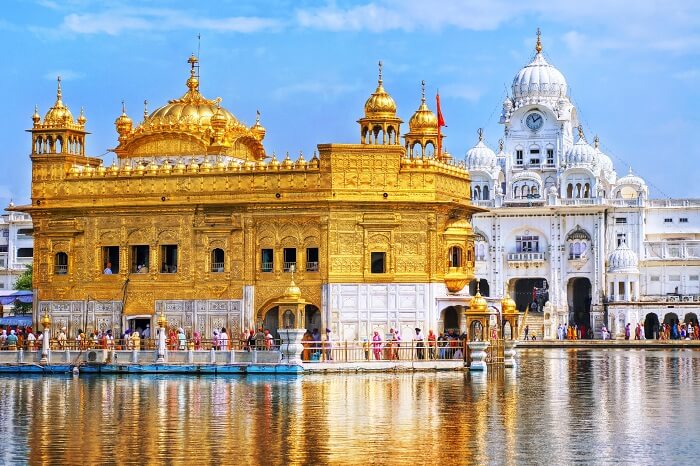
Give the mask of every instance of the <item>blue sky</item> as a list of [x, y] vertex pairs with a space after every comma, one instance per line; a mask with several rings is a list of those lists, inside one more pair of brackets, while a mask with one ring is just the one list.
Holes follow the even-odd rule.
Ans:
[[[400, 117], [407, 121], [420, 102], [420, 82], [425, 79], [432, 109], [435, 91], [439, 88], [446, 123], [446, 149], [460, 159], [477, 140], [477, 128], [484, 126], [486, 141], [494, 149], [503, 129], [498, 123], [501, 103], [514, 75], [532, 58], [536, 27], [541, 27], [545, 56], [564, 73], [587, 134], [599, 134], [603, 150], [612, 157], [619, 175], [625, 174], [629, 165], [649, 182], [652, 197], [700, 197], [700, 146], [695, 139], [700, 118], [700, 2], [675, 0], [622, 2], [595, 0], [585, 2], [478, 0], [431, 2], [422, 0], [298, 1], [132, 1], [43, 0], [4, 2], [0, 26], [5, 59], [2, 81], [7, 108], [0, 128], [3, 146], [0, 156], [6, 175], [0, 183], [0, 204], [28, 202], [30, 189], [30, 135], [26, 134], [35, 103], [43, 115], [55, 100], [56, 75], [62, 75], [64, 101], [77, 117], [82, 105], [88, 118], [88, 154], [100, 156], [116, 145], [115, 118], [120, 114], [122, 98], [132, 119], [140, 122], [145, 98], [151, 111], [185, 92], [189, 54], [197, 51], [197, 34], [201, 33], [201, 90], [208, 98], [223, 97], [223, 105], [248, 125], [253, 123], [258, 108], [267, 131], [266, 151], [310, 154], [319, 142], [360, 142], [356, 120], [362, 115], [363, 103], [376, 86], [377, 60], [384, 60], [384, 86], [396, 100]], [[110, 152], [104, 156], [107, 164], [113, 160]]]

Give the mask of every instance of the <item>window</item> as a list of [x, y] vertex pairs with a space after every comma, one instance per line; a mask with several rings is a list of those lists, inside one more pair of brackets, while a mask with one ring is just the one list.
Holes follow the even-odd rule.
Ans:
[[516, 165], [523, 165], [523, 150], [521, 149], [517, 149], [516, 152]]
[[283, 272], [289, 272], [296, 270], [296, 248], [283, 248]]
[[680, 219], [679, 217], [679, 223], [688, 223], [688, 218], [685, 218], [681, 217]]
[[306, 248], [306, 272], [317, 272], [319, 265], [319, 252], [318, 248], [315, 247], [311, 248]]
[[68, 270], [68, 256], [65, 252], [60, 252], [55, 255], [54, 269], [54, 273], [58, 275], [63, 275], [67, 274]]
[[33, 248], [18, 248], [17, 253], [17, 257], [20, 258], [33, 258]]
[[622, 245], [623, 243], [626, 244], [626, 233], [618, 233], [616, 237], [617, 240], [616, 243], [618, 247]]
[[223, 249], [219, 248], [216, 248], [211, 251], [211, 272], [216, 273], [224, 272], [224, 258], [225, 258]]
[[3, 258], [0, 258], [0, 266], [1, 268], [5, 268], [6, 266], [6, 260], [3, 256]]
[[576, 241], [570, 244], [569, 259], [580, 259], [586, 256], [587, 243], [583, 241]]
[[700, 281], [700, 275], [689, 275], [689, 281]]
[[516, 236], [516, 252], [539, 252], [539, 236]]
[[490, 192], [489, 194], [489, 189], [488, 185], [484, 185], [482, 191], [482, 196], [483, 200], [489, 200]]
[[371, 273], [385, 273], [386, 269], [385, 270], [386, 252], [371, 252]]
[[616, 217], [615, 219], [615, 223], [618, 224], [626, 224], [627, 222], [627, 218], [625, 217]]
[[680, 275], [669, 275], [669, 281], [678, 282], [680, 282]]
[[484, 261], [486, 258], [486, 244], [483, 242], [478, 242], [476, 246], [476, 260], [479, 261]]
[[659, 282], [660, 280], [660, 276], [651, 276], [650, 279], [650, 281], [655, 282]]
[[9, 230], [7, 229], [3, 229], [2, 232], [2, 237], [8, 238], [9, 236]]
[[664, 223], [673, 223], [673, 219], [671, 218], [664, 218]]
[[541, 149], [538, 148], [534, 149], [530, 149], [530, 162], [529, 160], [530, 165], [539, 165], [540, 163], [540, 150]]
[[104, 275], [116, 274], [120, 272], [119, 263], [119, 246], [106, 246], [102, 248], [102, 263], [103, 267], [102, 271]]
[[130, 255], [131, 263], [131, 272], [136, 273], [143, 274], [148, 273], [149, 269], [149, 246], [145, 245], [136, 245], [131, 247]]
[[18, 229], [17, 233], [18, 235], [31, 236], [33, 235], [33, 229], [31, 228], [20, 228], [22, 229]]
[[448, 267], [462, 267], [462, 249], [457, 246], [453, 246], [449, 248]]
[[161, 259], [161, 266], [160, 273], [176, 273], [178, 266], [178, 245], [161, 245], [160, 249]]
[[261, 249], [261, 272], [272, 272], [274, 263], [273, 254], [273, 249]]
[[0, 245], [0, 253], [7, 253], [8, 251], [8, 245]]
[[548, 148], [546, 149], [547, 165], [554, 165], [554, 149], [552, 148]]
[[4, 283], [0, 283], [0, 289], [4, 289], [5, 288], [5, 284]]

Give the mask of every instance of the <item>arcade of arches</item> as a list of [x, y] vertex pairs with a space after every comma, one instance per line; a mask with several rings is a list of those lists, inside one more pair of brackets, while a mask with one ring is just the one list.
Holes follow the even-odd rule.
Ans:
[[643, 324], [644, 326], [644, 335], [646, 339], [654, 339], [658, 338], [659, 332], [663, 324], [670, 325], [674, 325], [680, 323], [684, 323], [686, 324], [691, 323], [694, 327], [698, 325], [698, 317], [696, 313], [689, 312], [685, 314], [682, 321], [679, 319], [679, 315], [674, 312], [665, 313], [661, 322], [659, 317], [655, 312], [650, 312], [646, 314]]

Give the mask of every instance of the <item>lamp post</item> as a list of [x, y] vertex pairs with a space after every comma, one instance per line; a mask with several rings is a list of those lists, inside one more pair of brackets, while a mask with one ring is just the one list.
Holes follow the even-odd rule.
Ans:
[[42, 351], [40, 363], [43, 364], [48, 364], [49, 347], [50, 331], [51, 320], [48, 314], [48, 310], [46, 310], [44, 315], [40, 321], [43, 327], [42, 347]]
[[160, 364], [165, 362], [166, 341], [165, 336], [165, 329], [167, 325], [167, 319], [162, 310], [157, 320], [157, 323], [159, 328], [158, 339], [158, 343], [157, 358], [156, 363]]

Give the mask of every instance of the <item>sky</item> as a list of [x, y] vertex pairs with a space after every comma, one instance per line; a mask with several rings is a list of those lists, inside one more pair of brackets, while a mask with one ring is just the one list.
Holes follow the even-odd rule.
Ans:
[[420, 103], [420, 82], [424, 79], [431, 109], [438, 88], [445, 121], [445, 148], [460, 160], [477, 141], [477, 128], [484, 127], [486, 143], [495, 149], [504, 129], [498, 122], [502, 103], [518, 70], [532, 59], [536, 29], [541, 27], [545, 58], [563, 73], [587, 135], [599, 134], [602, 149], [612, 158], [620, 177], [631, 168], [649, 183], [651, 197], [700, 197], [700, 144], [695, 140], [700, 117], [700, 2], [679, 0], [653, 1], [588, 0], [584, 2], [480, 0], [367, 0], [351, 1], [265, 0], [169, 1], [7, 0], [0, 14], [0, 36], [6, 49], [1, 81], [7, 106], [0, 130], [2, 144], [0, 159], [5, 175], [0, 182], [0, 205], [29, 202], [31, 173], [29, 128], [35, 104], [42, 117], [55, 100], [57, 75], [62, 76], [63, 100], [76, 118], [83, 106], [88, 120], [87, 152], [111, 164], [117, 140], [114, 122], [121, 112], [122, 99], [135, 124], [142, 119], [144, 99], [150, 112], [185, 93], [189, 54], [200, 52], [200, 89], [207, 98], [222, 97], [222, 105], [250, 126], [258, 109], [268, 133], [264, 142], [267, 152], [310, 155], [320, 143], [360, 143], [357, 119], [362, 116], [364, 102], [376, 86], [378, 60], [384, 61], [384, 86], [397, 102], [398, 114], [406, 123]]

